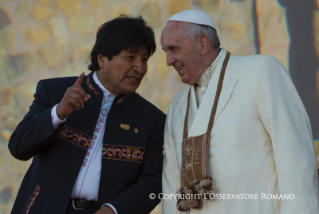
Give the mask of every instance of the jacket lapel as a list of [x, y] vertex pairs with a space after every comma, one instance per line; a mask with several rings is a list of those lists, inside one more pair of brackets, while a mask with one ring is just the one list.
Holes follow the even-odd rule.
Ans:
[[184, 122], [187, 108], [187, 100], [188, 92], [191, 86], [187, 85], [187, 88], [186, 88], [182, 97], [179, 103], [179, 114], [182, 121]]
[[[214, 101], [218, 83], [219, 78], [224, 60], [226, 55], [226, 51], [222, 48], [222, 55], [214, 72], [212, 76], [205, 94], [195, 117], [191, 126], [188, 137], [193, 136], [197, 136], [202, 134], [206, 132], [212, 109]], [[229, 99], [237, 83], [238, 79], [231, 79], [231, 71], [230, 67], [231, 59], [230, 57], [223, 81], [223, 85], [218, 104], [214, 121], [216, 120], [223, 110]]]
[[234, 79], [225, 85], [223, 85], [223, 87], [219, 100], [215, 116], [214, 121], [215, 122], [225, 107], [227, 103], [230, 98], [233, 91], [238, 81], [238, 79]]
[[180, 117], [184, 124], [187, 108], [187, 97], [190, 89], [190, 104], [189, 108], [188, 127], [188, 131], [189, 131], [195, 117], [197, 113], [198, 109], [196, 98], [196, 94], [194, 86], [189, 86], [185, 92], [185, 93], [179, 104], [179, 111]]
[[87, 77], [86, 75], [85, 84], [84, 86], [82, 83], [82, 87], [86, 93], [91, 95], [91, 97], [89, 101], [87, 101], [86, 105], [87, 105], [90, 117], [94, 118], [94, 122], [96, 123], [100, 113], [101, 105], [103, 98], [103, 92], [100, 88], [95, 82], [93, 77], [93, 73], [95, 72], [91, 72]]
[[[193, 86], [191, 86], [190, 89], [190, 102], [189, 107], [188, 124], [188, 133], [190, 130], [191, 125], [192, 127], [193, 122], [198, 110], [198, 108], [197, 104], [196, 97], [195, 87]], [[184, 113], [184, 117], [185, 119], [185, 115]]]

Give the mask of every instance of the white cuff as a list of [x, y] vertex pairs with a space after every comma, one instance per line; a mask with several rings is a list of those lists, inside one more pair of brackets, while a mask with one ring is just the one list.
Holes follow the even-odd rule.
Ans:
[[55, 105], [51, 110], [51, 113], [52, 125], [55, 131], [55, 128], [56, 130], [58, 126], [64, 122], [65, 122], [65, 121], [67, 117], [63, 120], [59, 119], [57, 115], [56, 109], [58, 105], [59, 104]]
[[115, 213], [116, 214], [118, 214], [116, 208], [110, 204], [108, 203], [106, 203], [102, 205], [102, 207], [107, 206], [111, 207]]

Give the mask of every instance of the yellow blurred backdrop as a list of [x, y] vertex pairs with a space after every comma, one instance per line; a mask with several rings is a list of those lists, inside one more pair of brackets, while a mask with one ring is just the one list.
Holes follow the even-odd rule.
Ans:
[[[150, 58], [148, 71], [138, 91], [143, 96], [166, 113], [170, 99], [183, 87], [177, 72], [166, 65], [165, 53], [161, 50], [160, 39], [161, 32], [170, 16], [182, 10], [197, 8], [207, 13], [215, 23], [221, 42], [221, 46], [236, 55], [261, 54], [276, 56], [288, 70], [289, 64], [289, 50], [290, 38], [287, 23], [285, 8], [276, 0], [0, 0], [0, 147], [0, 214], [10, 213], [15, 198], [22, 179], [30, 163], [16, 160], [10, 155], [7, 146], [10, 135], [26, 113], [32, 102], [37, 82], [41, 79], [68, 76], [76, 76], [84, 71], [88, 74], [89, 54], [94, 43], [97, 29], [101, 24], [122, 14], [141, 15], [156, 32], [157, 52]], [[313, 33], [315, 37], [314, 45], [318, 58], [319, 48], [319, 10], [314, 10]], [[151, 214], [158, 214], [162, 213], [159, 205]], [[318, 160], [319, 158], [319, 143], [315, 143]], [[317, 71], [316, 79], [319, 83], [319, 71]], [[317, 8], [319, 7], [319, 0], [315, 1]], [[317, 89], [319, 92], [319, 86], [317, 82]]]

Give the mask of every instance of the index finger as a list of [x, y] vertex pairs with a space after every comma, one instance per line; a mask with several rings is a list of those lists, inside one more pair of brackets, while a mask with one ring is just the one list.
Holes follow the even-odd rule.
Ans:
[[74, 85], [75, 86], [81, 86], [83, 79], [85, 75], [85, 74], [86, 73], [82, 72], [75, 82]]

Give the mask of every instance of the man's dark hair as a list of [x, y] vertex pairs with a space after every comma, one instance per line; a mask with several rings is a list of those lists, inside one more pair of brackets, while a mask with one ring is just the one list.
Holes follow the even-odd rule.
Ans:
[[100, 54], [107, 57], [109, 61], [112, 60], [112, 57], [117, 55], [123, 50], [128, 50], [132, 52], [138, 51], [142, 46], [146, 47], [150, 56], [155, 52], [156, 46], [154, 32], [151, 27], [150, 28], [142, 17], [130, 17], [126, 15], [120, 15], [119, 17], [112, 20], [101, 25], [98, 30], [96, 37], [96, 41], [90, 55], [91, 63], [87, 68], [92, 71], [96, 71], [100, 69], [97, 59], [98, 55]]

